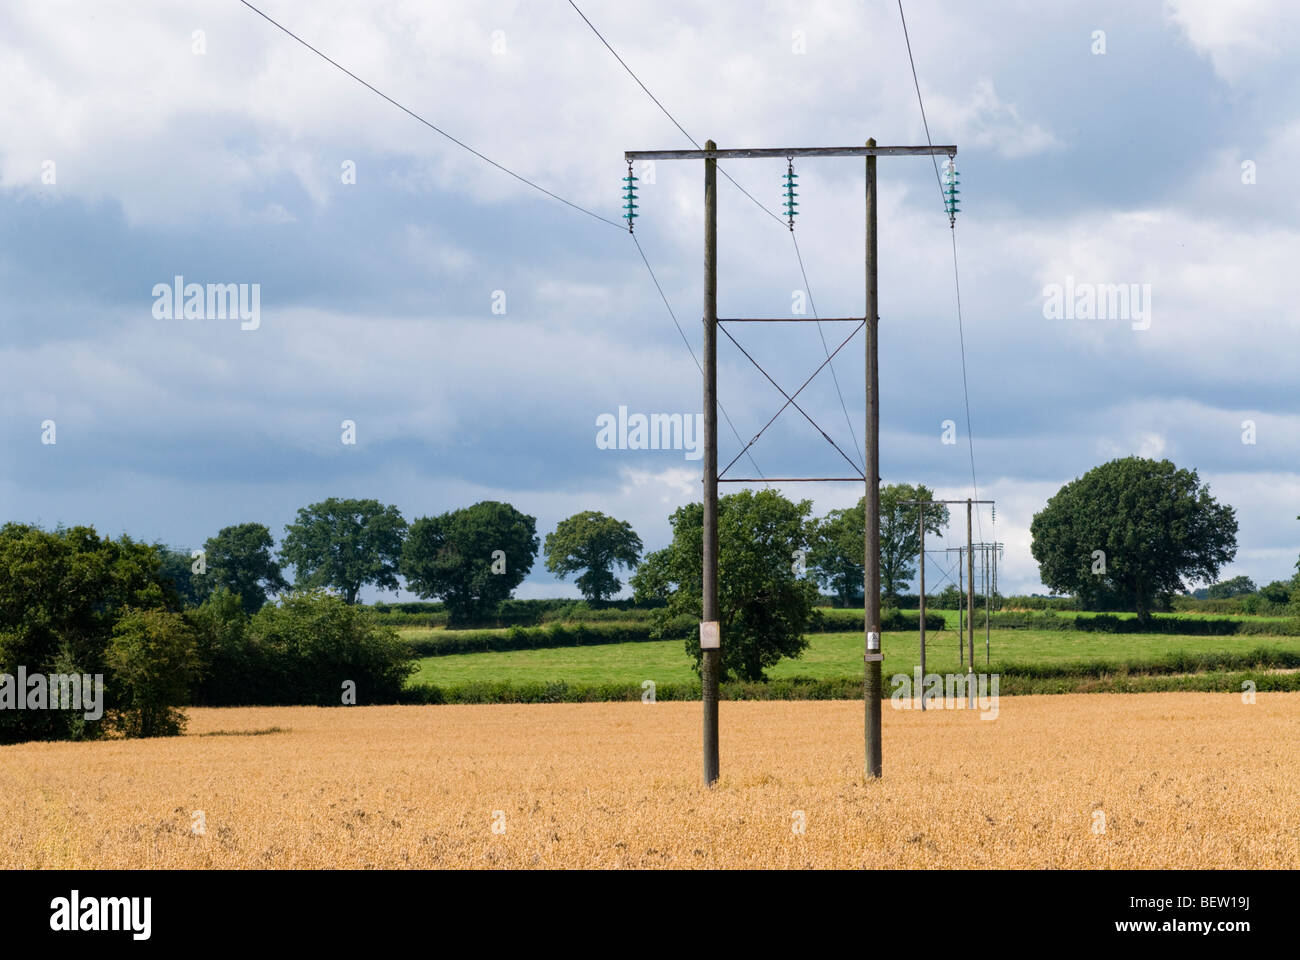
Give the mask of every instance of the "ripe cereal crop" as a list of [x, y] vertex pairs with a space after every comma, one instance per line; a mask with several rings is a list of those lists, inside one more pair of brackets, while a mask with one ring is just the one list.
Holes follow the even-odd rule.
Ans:
[[884, 711], [885, 767], [882, 781], [864, 782], [861, 702], [726, 702], [721, 704], [722, 778], [711, 791], [700, 786], [700, 704], [674, 702], [418, 707], [192, 709], [187, 736], [152, 740], [24, 744], [0, 748], [0, 820], [6, 827], [0, 867], [9, 868], [730, 868], [734, 867], [929, 868], [1298, 868], [1300, 853], [1300, 694], [1262, 693], [1254, 704], [1224, 693], [1004, 697], [996, 720], [968, 710]]

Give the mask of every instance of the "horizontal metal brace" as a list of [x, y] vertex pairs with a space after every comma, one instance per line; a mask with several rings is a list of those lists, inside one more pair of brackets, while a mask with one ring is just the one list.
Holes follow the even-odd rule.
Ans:
[[880, 146], [728, 149], [706, 150], [659, 150], [625, 151], [625, 159], [629, 161], [656, 159], [733, 159], [756, 158], [885, 156], [897, 155], [916, 156], [934, 155], [955, 156], [957, 152], [956, 145], [920, 146]]
[[796, 478], [775, 478], [771, 477], [757, 478], [727, 478], [721, 477], [717, 478], [717, 482], [722, 483], [778, 483], [801, 482], [865, 482], [865, 477], [859, 475], [858, 477]]
[[864, 323], [866, 318], [852, 317], [838, 317], [830, 318], [804, 317], [759, 318], [718, 318], [717, 323], [743, 323], [754, 322], [765, 323], [798, 322], [814, 323], [819, 322], [827, 323], [838, 322], [847, 322]]
[[967, 503], [978, 504], [992, 504], [997, 501], [991, 500], [979, 500], [953, 499], [947, 500], [932, 499], [928, 500], [913, 500], [897, 501], [901, 505], [936, 504], [963, 504]]

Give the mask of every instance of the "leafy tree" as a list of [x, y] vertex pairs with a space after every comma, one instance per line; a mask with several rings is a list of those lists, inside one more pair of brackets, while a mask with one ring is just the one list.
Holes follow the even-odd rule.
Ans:
[[[933, 500], [933, 491], [924, 485], [891, 484], [882, 486], [880, 494], [880, 570], [882, 595], [889, 600], [896, 601], [913, 577], [917, 575], [915, 560], [919, 557], [921, 506], [903, 504], [909, 500]], [[923, 508], [926, 534], [940, 536], [950, 521], [947, 505], [931, 504]]]
[[1257, 589], [1255, 583], [1248, 576], [1238, 576], [1229, 580], [1209, 585], [1206, 596], [1211, 599], [1227, 599], [1255, 593]]
[[192, 572], [194, 560], [188, 550], [171, 548], [161, 544], [154, 545], [160, 561], [160, 574], [176, 591], [184, 607], [190, 607], [199, 605], [210, 591], [201, 578]]
[[366, 583], [393, 590], [399, 587], [397, 576], [406, 524], [396, 506], [385, 506], [373, 499], [362, 500], [329, 498], [298, 510], [296, 523], [286, 525], [286, 534], [280, 552], [281, 560], [295, 567], [295, 584], [300, 588], [332, 587], [340, 591], [348, 604], [355, 604], [360, 590]]
[[188, 701], [191, 682], [196, 678], [199, 665], [193, 633], [181, 614], [156, 609], [127, 611], [114, 627], [105, 660], [112, 673], [112, 709], [115, 725], [128, 737], [174, 736], [184, 731], [185, 717], [179, 707]]
[[1184, 578], [1209, 581], [1217, 578], [1220, 567], [1235, 556], [1237, 524], [1233, 507], [1217, 503], [1193, 470], [1178, 469], [1171, 461], [1129, 457], [1102, 464], [1061, 488], [1031, 522], [1032, 552], [1039, 565], [1042, 582], [1054, 590], [1072, 592], [1091, 607], [1107, 595], [1123, 598], [1125, 606], [1147, 619], [1156, 600], [1184, 589]]
[[220, 586], [202, 604], [187, 613], [194, 630], [198, 655], [201, 664], [194, 691], [194, 703], [213, 706], [242, 705], [274, 702], [274, 680], [264, 651], [253, 642], [248, 631], [249, 618], [241, 598], [226, 587]]
[[1293, 587], [1291, 581], [1276, 580], [1264, 586], [1259, 589], [1259, 594], [1265, 601], [1278, 606], [1285, 606], [1291, 598]]
[[250, 522], [223, 528], [204, 544], [206, 568], [205, 578], [208, 592], [224, 587], [239, 597], [246, 612], [250, 615], [257, 612], [266, 602], [267, 594], [287, 590], [289, 585], [283, 576], [279, 564], [272, 555], [274, 543], [270, 530], [263, 524]]
[[[123, 537], [117, 540], [99, 536], [92, 527], [80, 526], [46, 531], [31, 525], [9, 523], [0, 528], [0, 672], [14, 674], [20, 664], [30, 673], [105, 673], [105, 652], [114, 624], [127, 608], [179, 610], [181, 601], [172, 583], [163, 573], [158, 548]], [[100, 726], [86, 726], [75, 711], [0, 711], [0, 742], [96, 736]]]
[[955, 584], [949, 582], [935, 597], [935, 604], [938, 608], [951, 610], [956, 609], [965, 609], [967, 600], [966, 594], [959, 590]]
[[[833, 591], [845, 606], [861, 597], [864, 573], [865, 496], [853, 508], [833, 510], [815, 527], [808, 559], [819, 581]], [[915, 561], [920, 552], [919, 506], [904, 504], [910, 500], [933, 500], [933, 493], [926, 485], [888, 484], [880, 488], [880, 568], [882, 596], [895, 602], [917, 572]], [[927, 534], [940, 536], [950, 520], [948, 509], [942, 503], [926, 506], [924, 514]]]
[[530, 572], [540, 543], [536, 533], [536, 518], [521, 513], [508, 503], [485, 501], [433, 517], [418, 518], [412, 525], [402, 553], [401, 570], [409, 587], [421, 597], [443, 599], [451, 622], [458, 625], [490, 616]]
[[[724, 677], [755, 681], [764, 679], [765, 670], [784, 657], [797, 657], [808, 646], [804, 634], [819, 598], [815, 583], [798, 575], [797, 552], [808, 549], [810, 501], [792, 502], [774, 490], [743, 491], [719, 498], [719, 619], [721, 634], [721, 670]], [[638, 601], [665, 600], [666, 608], [656, 614], [661, 630], [674, 617], [702, 618], [702, 582], [703, 504], [695, 503], [681, 507], [672, 515], [673, 539], [668, 547], [648, 555], [631, 579]], [[686, 641], [687, 652], [694, 656], [697, 671], [702, 658], [697, 630]]]
[[832, 510], [823, 518], [810, 524], [809, 544], [807, 562], [816, 580], [832, 592], [838, 599], [841, 606], [854, 606], [862, 603], [864, 583], [864, 539], [865, 533], [864, 498], [860, 498], [856, 507]]
[[575, 582], [589, 602], [599, 603], [617, 594], [623, 585], [613, 572], [616, 565], [634, 569], [644, 545], [630, 525], [596, 511], [584, 511], [561, 521], [554, 532], [546, 536], [544, 547], [545, 562], [548, 570], [563, 577], [580, 570], [586, 570]]

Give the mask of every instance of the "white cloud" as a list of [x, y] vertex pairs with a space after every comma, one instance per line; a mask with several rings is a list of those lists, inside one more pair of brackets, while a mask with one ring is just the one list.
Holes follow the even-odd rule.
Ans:
[[[214, 4], [195, 12], [162, 0], [99, 0], [93, 25], [73, 0], [54, 0], [8, 10], [0, 30], [0, 126], [7, 131], [0, 161], [0, 187], [35, 189], [43, 159], [57, 159], [61, 194], [116, 199], [134, 224], [232, 215], [279, 173], [294, 177], [316, 206], [326, 206], [339, 186], [340, 163], [364, 155], [410, 160], [415, 168], [398, 176], [409, 189], [451, 191], [491, 203], [526, 196], [529, 188], [460, 149], [325, 62], [240, 4]], [[266, 12], [385, 93], [485, 155], [585, 206], [616, 216], [620, 154], [628, 148], [688, 145], [575, 14], [565, 5], [380, 0], [360, 6], [345, 0], [267, 0]], [[914, 97], [893, 8], [820, 3], [793, 12], [787, 3], [697, 5], [680, 0], [657, 6], [654, 17], [622, 4], [595, 4], [586, 12], [659, 98], [700, 142], [710, 136], [726, 146], [800, 138], [814, 142], [858, 142], [874, 131], [920, 132]], [[993, 77], [950, 79], [938, 46], [972, 25], [956, 14], [933, 20], [919, 12], [917, 29], [927, 31], [931, 126], [942, 143], [958, 137], [1014, 157], [1051, 148], [1056, 138], [996, 93]], [[792, 55], [789, 37], [796, 19], [809, 38], [809, 54]], [[192, 53], [191, 32], [206, 30], [207, 53]], [[376, 174], [362, 163], [354, 190], [363, 191]], [[492, 33], [505, 32], [507, 54], [492, 53]]]
[[1016, 106], [1001, 100], [991, 79], [981, 78], [975, 82], [970, 93], [961, 99], [940, 95], [933, 96], [929, 114], [946, 120], [945, 128], [963, 148], [991, 148], [1003, 157], [1014, 158], [1025, 157], [1061, 147], [1062, 143], [1053, 133], [1036, 123], [1024, 120]]
[[[342, 199], [411, 199], [422, 224], [379, 226], [357, 244], [392, 242], [427, 277], [483, 282], [483, 314], [469, 317], [435, 299], [424, 316], [393, 320], [382, 301], [362, 311], [285, 309], [267, 291], [261, 332], [170, 327], [107, 310], [80, 340], [56, 317], [46, 327], [59, 343], [6, 342], [0, 360], [11, 374], [0, 399], [7, 416], [51, 416], [123, 437], [122, 463], [147, 453], [158, 435], [202, 437], [240, 423], [296, 451], [336, 450], [339, 419], [354, 416], [366, 443], [426, 444], [433, 452], [533, 435], [558, 463], [592, 443], [594, 414], [628, 400], [697, 406], [699, 380], [627, 238], [592, 243], [628, 243], [616, 273], [584, 247], [557, 247], [544, 214], [527, 242], [565, 257], [544, 271], [475, 226], [535, 193], [403, 115], [235, 2], [188, 7], [158, 0], [100, 0], [90, 20], [72, 0], [52, 0], [0, 12], [0, 190], [38, 190], [41, 161], [58, 161], [57, 196], [117, 202], [132, 226], [164, 224], [193, 239], [223, 220], [307, 229]], [[1300, 451], [1300, 412], [1282, 407], [1300, 366], [1300, 316], [1292, 281], [1300, 247], [1289, 169], [1300, 142], [1298, 121], [1260, 130], [1258, 142], [1193, 146], [1192, 187], [1140, 204], [1113, 201], [1106, 178], [1088, 173], [1089, 196], [1057, 217], [1023, 212], [1017, 190], [959, 220], [973, 411], [982, 488], [1000, 501], [998, 533], [1009, 545], [1003, 585], [1033, 590], [1037, 571], [1028, 553], [1028, 518], [1060, 484], [1101, 458], [1138, 452], [1278, 470], [1277, 461]], [[493, 158], [606, 215], [617, 215], [623, 149], [686, 144], [566, 4], [266, 0], [266, 11], [382, 89]], [[924, 140], [893, 3], [662, 4], [655, 9], [595, 0], [583, 8], [692, 135], [729, 145]], [[938, 398], [926, 437], [891, 436], [887, 456], [918, 466], [899, 480], [962, 476], [965, 439], [948, 232], [927, 160], [881, 161], [882, 374], [911, 392], [886, 396], [886, 434], [916, 405]], [[1029, 89], [1010, 52], [1038, 47], [1060, 22], [1007, 5], [908, 8], [915, 52], [934, 140], [957, 143], [1000, 176], [998, 157], [1071, 162], [1038, 89]], [[583, 491], [520, 492], [528, 483], [485, 477], [402, 486], [418, 503], [464, 504], [488, 492], [531, 501], [552, 520], [592, 505], [631, 520], [648, 540], [666, 537], [668, 512], [699, 493], [698, 467], [613, 460]], [[862, 309], [861, 163], [804, 164], [800, 243], [822, 315], [851, 315]], [[790, 289], [803, 287], [786, 233], [724, 183], [721, 265], [723, 304], [767, 316], [788, 309]], [[699, 165], [660, 163], [638, 232], [693, 345], [698, 342]], [[1255, 60], [1287, 66], [1296, 41], [1294, 4], [1179, 2], [1168, 17], [1226, 78], [1244, 82]], [[1069, 275], [1086, 282], [1152, 284], [1153, 324], [1044, 321], [1040, 289]], [[724, 397], [746, 439], [765, 421], [775, 394], [761, 379], [741, 380], [734, 352], [723, 357]], [[1265, 483], [1240, 486], [1244, 541], [1281, 551], [1267, 525], [1291, 510]], [[821, 358], [815, 336], [798, 350], [763, 341], [779, 381], [798, 383]], [[486, 297], [506, 269], [537, 310], [502, 318], [489, 315]], [[752, 163], [731, 172], [772, 208], [781, 164]], [[840, 410], [823, 377], [806, 395], [817, 419], [840, 437]], [[861, 353], [852, 346], [838, 370], [860, 426]], [[816, 490], [818, 511], [856, 502], [859, 490]], [[950, 416], [963, 425], [959, 448], [939, 447], [937, 422]], [[984, 412], [1008, 395], [1016, 400], [993, 435]], [[1258, 186], [1240, 184], [1240, 160], [1258, 160]], [[1241, 445], [1239, 422], [1257, 419], [1258, 446]], [[339, 184], [340, 163], [359, 161], [357, 185]], [[439, 200], [450, 193], [470, 211], [454, 221]], [[1116, 177], [1145, 162], [1138, 154], [1115, 156]], [[790, 30], [806, 31], [808, 54], [790, 54]], [[207, 30], [208, 54], [190, 52], [194, 28]], [[87, 511], [102, 474], [81, 476]], [[494, 29], [506, 31], [508, 55], [490, 52]], [[21, 503], [58, 504], [39, 489]], [[1022, 430], [1050, 402], [1048, 423]]]
[[1300, 39], [1300, 8], [1291, 0], [1234, 0], [1230, 4], [1219, 0], [1165, 0], [1165, 15], [1185, 36], [1198, 53], [1209, 58], [1217, 74], [1229, 82], [1236, 83], [1258, 73], [1261, 65], [1295, 50]]

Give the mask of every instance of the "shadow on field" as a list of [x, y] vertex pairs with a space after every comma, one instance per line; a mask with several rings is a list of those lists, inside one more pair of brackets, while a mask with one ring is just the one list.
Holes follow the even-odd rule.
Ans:
[[249, 730], [226, 730], [212, 731], [196, 734], [200, 737], [229, 736], [259, 736], [268, 734], [283, 733], [291, 732], [291, 728], [274, 726], [263, 729]]

